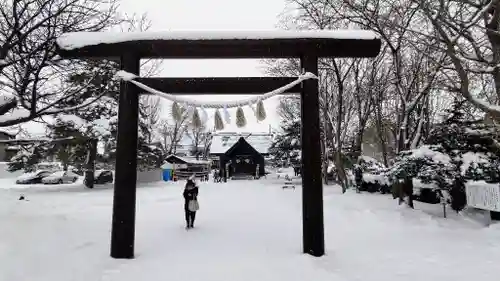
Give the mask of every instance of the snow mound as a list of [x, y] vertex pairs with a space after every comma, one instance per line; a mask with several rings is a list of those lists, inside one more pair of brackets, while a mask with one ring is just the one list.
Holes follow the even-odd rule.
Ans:
[[448, 164], [451, 162], [451, 158], [447, 155], [443, 153], [433, 150], [428, 145], [424, 145], [419, 148], [411, 150], [410, 149], [411, 155], [411, 157], [416, 158], [427, 158], [432, 160], [435, 162], [443, 164]]
[[136, 256], [134, 260], [114, 260], [109, 257], [109, 246], [113, 188], [89, 190], [73, 185], [65, 189], [52, 186], [22, 190], [27, 200], [19, 201], [19, 190], [0, 190], [0, 216], [2, 223], [0, 230], [0, 262], [2, 266], [0, 280], [21, 280], [82, 281], [95, 280], [118, 281], [146, 280], [151, 281], [185, 281], [188, 274], [190, 280], [232, 280], [293, 281], [304, 280], [327, 281], [360, 280], [405, 280], [410, 281], [433, 280], [448, 281], [467, 280], [498, 281], [498, 269], [496, 265], [500, 259], [500, 228], [494, 226], [487, 228], [465, 220], [450, 211], [448, 220], [439, 217], [441, 207], [416, 203], [416, 211], [395, 204], [386, 196], [348, 192], [341, 196], [339, 187], [325, 188], [325, 240], [327, 255], [319, 259], [302, 254], [301, 207], [301, 192], [281, 189], [282, 183], [270, 184], [264, 180], [247, 181], [233, 181], [223, 184], [201, 181], [199, 198], [202, 205], [193, 230], [185, 231], [182, 190], [184, 182], [141, 185], [137, 194]]

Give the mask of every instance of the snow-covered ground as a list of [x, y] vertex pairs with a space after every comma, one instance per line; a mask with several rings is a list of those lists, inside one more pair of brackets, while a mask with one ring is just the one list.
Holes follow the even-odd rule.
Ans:
[[[422, 210], [410, 210], [400, 206], [388, 196], [372, 194], [339, 193], [339, 188], [325, 187], [325, 215], [327, 255], [321, 259], [301, 254], [301, 188], [283, 190], [277, 180], [237, 181], [219, 184], [200, 183], [200, 208], [194, 230], [184, 230], [182, 183], [156, 183], [141, 186], [138, 190], [136, 239], [136, 260], [114, 260], [109, 257], [109, 246], [112, 202], [112, 190], [110, 185], [87, 191], [78, 183], [73, 185], [16, 187], [6, 180], [1, 180], [0, 199], [0, 281], [74, 281], [181, 280], [200, 281], [247, 280], [274, 281], [313, 280], [317, 281], [356, 280], [390, 281], [394, 280], [487, 281], [499, 280], [500, 272], [500, 225], [485, 226], [451, 213], [449, 219], [439, 218], [439, 211], [433, 212], [428, 211], [439, 206], [417, 205]], [[17, 200], [21, 193], [26, 196], [27, 201]]]

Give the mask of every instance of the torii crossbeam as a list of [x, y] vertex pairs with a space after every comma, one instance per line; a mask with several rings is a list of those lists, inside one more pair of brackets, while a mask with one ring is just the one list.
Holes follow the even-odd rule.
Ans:
[[[299, 58], [304, 71], [318, 75], [318, 57], [376, 57], [380, 51], [381, 41], [372, 32], [355, 30], [341, 30], [337, 31], [299, 31], [187, 32], [103, 33], [66, 33], [57, 40], [58, 52], [64, 58], [120, 59], [121, 69], [132, 74], [139, 75], [140, 59], [213, 59], [274, 58]], [[111, 242], [111, 257], [116, 258], [134, 258], [137, 150], [137, 135], [139, 93], [138, 88], [130, 83], [122, 82], [120, 93], [115, 187], [114, 192], [113, 215]], [[323, 193], [321, 169], [320, 128], [318, 86], [318, 81], [310, 79], [303, 82], [301, 88], [295, 87], [291, 91], [301, 92], [302, 151], [303, 252], [315, 256], [321, 256], [325, 254], [324, 238]], [[171, 93], [210, 94], [222, 93], [229, 94], [259, 94], [285, 85], [296, 78], [290, 77], [263, 78], [251, 77], [249, 78], [140, 78], [142, 82], [158, 90]]]

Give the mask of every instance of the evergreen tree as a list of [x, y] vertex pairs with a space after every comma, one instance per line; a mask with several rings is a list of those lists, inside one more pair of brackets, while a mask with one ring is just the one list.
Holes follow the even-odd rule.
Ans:
[[465, 207], [465, 182], [470, 180], [475, 181], [483, 180], [492, 183], [500, 183], [500, 153], [497, 140], [497, 131], [495, 126], [482, 120], [476, 121], [469, 121], [465, 118], [465, 114], [460, 105], [456, 104], [450, 112], [450, 117], [442, 123], [434, 127], [424, 145], [417, 149], [401, 152], [395, 160], [394, 164], [389, 173], [390, 177], [394, 180], [408, 178], [417, 178], [426, 183], [434, 183], [441, 189], [448, 190], [452, 198], [452, 208], [458, 211]]
[[301, 146], [300, 142], [301, 134], [301, 125], [300, 120], [286, 120], [281, 122], [281, 127], [282, 133], [277, 134], [272, 144], [270, 149], [270, 153], [273, 157], [276, 162], [288, 161], [289, 158], [293, 162], [299, 163], [301, 156]]
[[13, 157], [9, 163], [8, 167], [8, 171], [12, 172], [24, 169], [27, 172], [32, 172], [36, 170], [36, 165], [44, 159], [48, 155], [47, 150], [48, 150], [46, 146], [41, 145], [39, 143], [26, 145], [21, 146], [21, 150]]
[[74, 122], [70, 121], [65, 121], [58, 117], [53, 124], [46, 125], [49, 130], [49, 137], [52, 139], [58, 139], [71, 138], [71, 140], [60, 142], [53, 142], [48, 144], [48, 149], [47, 153], [50, 155], [54, 155], [63, 165], [64, 170], [68, 170], [69, 165], [73, 166], [78, 170], [83, 170], [88, 148], [85, 144], [87, 138], [84, 133], [79, 130]]

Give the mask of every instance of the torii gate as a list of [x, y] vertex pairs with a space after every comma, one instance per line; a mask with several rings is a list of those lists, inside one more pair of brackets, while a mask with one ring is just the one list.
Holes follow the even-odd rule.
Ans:
[[[302, 70], [318, 75], [318, 57], [376, 57], [380, 51], [381, 41], [370, 31], [340, 30], [334, 31], [203, 32], [171, 32], [119, 33], [66, 33], [57, 40], [58, 52], [62, 58], [76, 59], [81, 58], [107, 59], [120, 60], [122, 70], [139, 76], [140, 59], [223, 59], [300, 58]], [[120, 90], [118, 124], [117, 152], [114, 193], [111, 241], [111, 258], [134, 258], [137, 152], [139, 91], [135, 85], [122, 80]], [[303, 125], [301, 135], [303, 172], [302, 177], [303, 235], [303, 252], [318, 257], [325, 254], [324, 243], [323, 194], [321, 161], [318, 81], [313, 79], [302, 81], [302, 87], [295, 87], [287, 92], [301, 92], [301, 120]], [[249, 77], [247, 78], [140, 78], [139, 81], [161, 91], [179, 94], [259, 94], [273, 90], [294, 81], [296, 77], [269, 77], [263, 78]]]

